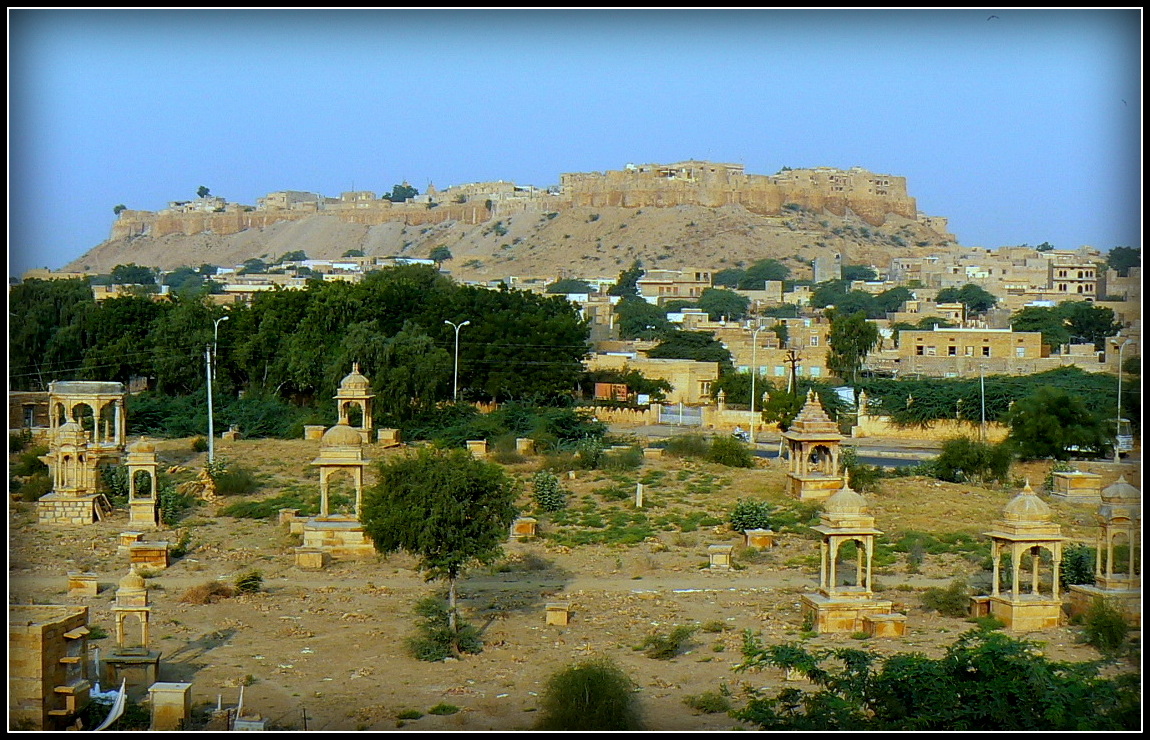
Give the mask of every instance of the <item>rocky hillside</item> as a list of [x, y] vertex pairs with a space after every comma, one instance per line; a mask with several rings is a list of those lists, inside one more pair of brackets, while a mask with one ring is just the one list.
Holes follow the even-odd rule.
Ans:
[[915, 221], [890, 214], [883, 225], [876, 228], [849, 214], [841, 218], [830, 213], [795, 210], [780, 216], [762, 216], [737, 205], [724, 207], [678, 206], [666, 208], [576, 207], [556, 212], [528, 211], [474, 225], [453, 221], [412, 227], [397, 221], [368, 226], [321, 214], [224, 236], [211, 233], [142, 237], [105, 241], [63, 269], [107, 272], [119, 264], [133, 263], [167, 269], [205, 264], [232, 266], [254, 257], [270, 261], [289, 251], [302, 250], [312, 259], [334, 258], [356, 248], [371, 256], [427, 257], [434, 248], [446, 245], [453, 257], [443, 265], [459, 280], [487, 280], [506, 277], [613, 277], [637, 259], [647, 268], [709, 267], [715, 270], [746, 265], [766, 257], [785, 261], [795, 278], [810, 278], [810, 263], [816, 256], [842, 253], [844, 264], [887, 265], [891, 257], [921, 254], [945, 242], [943, 237]]

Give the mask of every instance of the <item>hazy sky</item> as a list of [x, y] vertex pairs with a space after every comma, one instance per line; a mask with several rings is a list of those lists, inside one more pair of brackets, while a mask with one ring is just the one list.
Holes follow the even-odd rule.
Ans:
[[921, 212], [947, 217], [961, 244], [991, 247], [1048, 241], [1060, 248], [1141, 246], [1141, 10], [778, 11], [389, 11], [9, 10], [9, 271], [15, 276], [32, 267], [59, 268], [109, 237], [115, 204], [148, 211], [194, 197], [199, 186], [245, 205], [274, 190], [307, 190], [331, 196], [353, 189], [384, 192], [405, 179], [419, 189], [498, 179], [539, 186], [558, 184], [560, 174], [695, 159], [742, 163], [750, 174], [773, 174], [783, 167], [857, 167], [905, 177]]

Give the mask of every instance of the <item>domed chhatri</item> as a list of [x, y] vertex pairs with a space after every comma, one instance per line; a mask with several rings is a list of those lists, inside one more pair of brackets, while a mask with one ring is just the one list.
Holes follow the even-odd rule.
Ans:
[[826, 500], [823, 505], [826, 513], [845, 514], [863, 514], [867, 512], [868, 501], [859, 493], [850, 488], [848, 484], [844, 486]]
[[1140, 500], [1140, 493], [1138, 489], [1129, 483], [1123, 474], [1116, 482], [1105, 488], [1101, 491], [1101, 495], [1104, 502], [1113, 503], [1136, 501]]
[[1003, 519], [1009, 522], [1022, 523], [1026, 522], [1037, 523], [1052, 521], [1052, 509], [1036, 495], [1027, 481], [1022, 491], [1007, 503], [1003, 512]]
[[340, 384], [341, 389], [361, 391], [368, 389], [370, 385], [368, 378], [361, 374], [358, 362], [354, 363], [352, 371], [346, 376], [342, 380]]
[[134, 565], [125, 576], [121, 578], [118, 584], [118, 590], [123, 591], [138, 591], [146, 589], [146, 582], [144, 578], [138, 574]]
[[333, 426], [325, 432], [321, 440], [321, 446], [325, 447], [346, 446], [352, 446], [359, 447], [362, 443], [362, 436], [357, 430], [345, 424], [341, 423]]
[[154, 453], [156, 448], [154, 443], [143, 438], [141, 438], [129, 448], [129, 452], [136, 453]]

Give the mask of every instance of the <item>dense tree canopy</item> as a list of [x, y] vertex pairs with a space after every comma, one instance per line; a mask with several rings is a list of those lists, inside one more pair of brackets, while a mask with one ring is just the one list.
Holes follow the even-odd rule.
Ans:
[[138, 265], [134, 263], [115, 265], [111, 273], [111, 283], [119, 285], [156, 285], [156, 280], [155, 274], [151, 268]]
[[725, 317], [728, 320], [737, 321], [746, 317], [750, 299], [733, 291], [720, 288], [706, 288], [702, 293], [697, 302], [697, 308], [707, 312], [710, 319], [715, 322]]
[[703, 362], [718, 362], [722, 371], [728, 371], [732, 366], [730, 353], [710, 332], [700, 331], [672, 331], [664, 336], [660, 344], [647, 351], [648, 358], [670, 358], [685, 359]]
[[1127, 246], [1119, 246], [1111, 249], [1107, 254], [1107, 266], [1111, 269], [1116, 270], [1119, 276], [1124, 277], [1128, 276], [1130, 267], [1140, 267], [1140, 249], [1134, 248]]
[[960, 288], [949, 287], [942, 289], [936, 296], [936, 303], [962, 303], [970, 314], [982, 314], [996, 305], [997, 299], [994, 295], [977, 285], [968, 283]]
[[566, 278], [555, 281], [546, 286], [546, 292], [550, 294], [584, 294], [593, 292], [590, 285], [586, 282], [582, 280], [571, 278]]
[[1056, 349], [1072, 341], [1081, 341], [1093, 343], [1096, 349], [1102, 349], [1106, 338], [1115, 335], [1122, 326], [1116, 319], [1113, 309], [1087, 301], [1065, 301], [1054, 307], [1027, 306], [1012, 315], [1011, 324], [1014, 331], [1041, 332], [1043, 343]]
[[855, 382], [866, 356], [878, 343], [878, 326], [867, 320], [865, 313], [861, 311], [849, 314], [837, 308], [830, 313], [831, 325], [828, 341], [830, 349], [826, 357], [826, 364], [829, 370], [838, 377], [849, 382]]
[[656, 339], [675, 327], [667, 319], [663, 309], [639, 297], [624, 294], [615, 307], [618, 331], [621, 339]]
[[1017, 401], [1005, 418], [1011, 429], [1008, 439], [1022, 459], [1052, 459], [1067, 460], [1077, 452], [1099, 456], [1108, 456], [1112, 447], [1112, 430], [1102, 417], [1091, 410], [1081, 398], [1055, 387], [1041, 387], [1032, 396]]
[[644, 275], [644, 271], [640, 262], [636, 259], [630, 267], [621, 272], [618, 279], [615, 284], [608, 289], [608, 294], [614, 296], [632, 296], [637, 297], [639, 294], [637, 286], [637, 281]]
[[415, 188], [406, 183], [394, 185], [390, 194], [383, 196], [393, 202], [400, 203], [404, 202], [409, 198], [415, 197], [419, 195], [419, 191]]

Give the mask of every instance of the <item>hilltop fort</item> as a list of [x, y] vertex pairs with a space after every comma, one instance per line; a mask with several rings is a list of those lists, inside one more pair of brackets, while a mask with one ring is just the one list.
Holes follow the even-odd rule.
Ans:
[[914, 197], [908, 196], [905, 177], [874, 173], [856, 166], [847, 170], [826, 167], [783, 170], [774, 175], [746, 174], [743, 165], [690, 160], [672, 164], [626, 165], [622, 170], [561, 174], [561, 185], [543, 188], [504, 181], [463, 184], [439, 190], [430, 185], [427, 192], [397, 203], [370, 191], [349, 191], [334, 197], [304, 191], [276, 191], [258, 199], [254, 207], [212, 196], [173, 202], [160, 211], [122, 210], [112, 228], [111, 241], [147, 236], [211, 234], [228, 235], [321, 214], [349, 223], [372, 226], [395, 222], [413, 226], [451, 222], [474, 225], [524, 212], [558, 212], [579, 207], [666, 208], [680, 206], [720, 207], [736, 205], [761, 216], [777, 216], [797, 207], [841, 216], [853, 215], [874, 227], [884, 225], [892, 214], [917, 223], [952, 242], [946, 219], [918, 213]]

